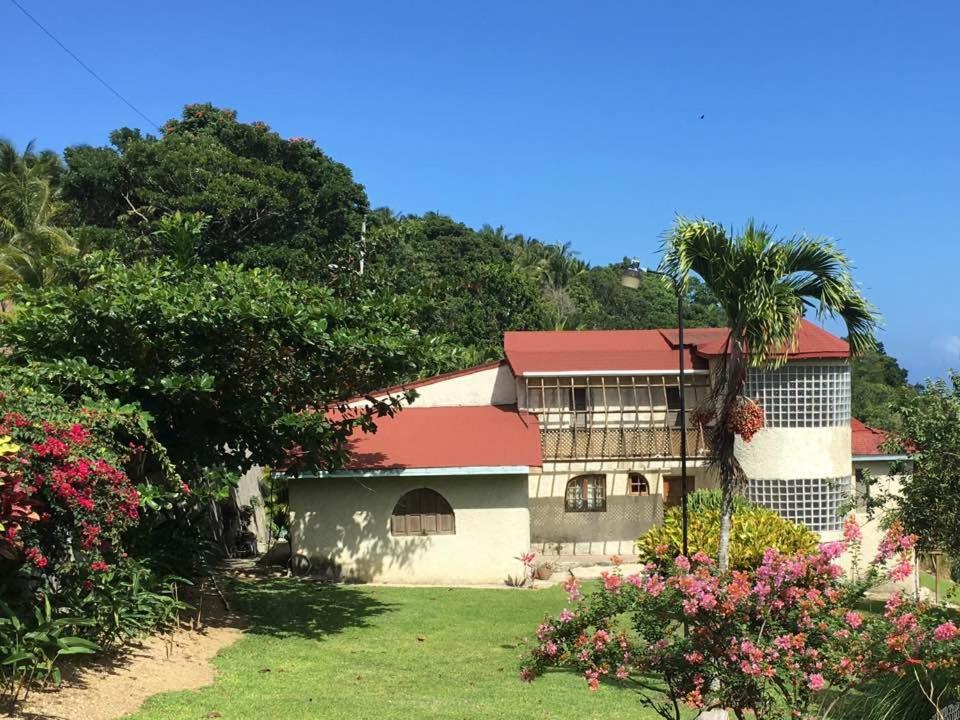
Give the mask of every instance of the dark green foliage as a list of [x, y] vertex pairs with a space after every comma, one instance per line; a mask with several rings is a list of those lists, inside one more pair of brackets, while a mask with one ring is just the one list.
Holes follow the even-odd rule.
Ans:
[[899, 430], [903, 420], [896, 410], [897, 406], [910, 400], [916, 393], [916, 387], [909, 384], [907, 378], [907, 370], [901, 367], [896, 359], [887, 354], [882, 344], [878, 343], [876, 350], [867, 350], [861, 355], [853, 358], [851, 362], [852, 388], [852, 415], [868, 425], [886, 430]]
[[[620, 264], [591, 268], [573, 281], [570, 292], [577, 306], [574, 326], [595, 329], [637, 329], [675, 327], [677, 323], [677, 300], [673, 289], [658, 276], [648, 275], [640, 277], [640, 286], [635, 289], [623, 286], [620, 279], [629, 263], [625, 261]], [[724, 324], [726, 318], [707, 288], [698, 281], [693, 281], [684, 303], [685, 322], [688, 327], [716, 327]]]
[[285, 281], [274, 270], [247, 270], [226, 264], [185, 266], [168, 259], [122, 265], [114, 257], [92, 254], [76, 265], [67, 284], [21, 294], [14, 317], [0, 325], [0, 343], [12, 349], [3, 362], [18, 367], [41, 362], [48, 370], [65, 369], [55, 380], [63, 394], [75, 397], [86, 391], [85, 380], [73, 379], [69, 366], [72, 362], [98, 375], [104, 395], [138, 405], [153, 416], [156, 436], [190, 481], [205, 467], [220, 467], [242, 470], [254, 463], [277, 464], [287, 459], [287, 452], [297, 444], [323, 467], [342, 461], [342, 441], [351, 424], [328, 422], [323, 413], [305, 412], [413, 374], [418, 366], [418, 337], [402, 323], [403, 309], [398, 303], [368, 293], [343, 302], [318, 285]]
[[148, 240], [160, 216], [177, 211], [212, 215], [212, 220], [197, 253], [205, 263], [223, 260], [278, 267], [291, 276], [314, 279], [329, 276], [328, 264], [343, 261], [354, 252], [368, 203], [363, 187], [353, 181], [349, 168], [328, 158], [311, 140], [300, 138], [283, 139], [263, 123], [239, 123], [234, 112], [203, 103], [185, 107], [180, 121], [168, 121], [160, 138], [123, 127], [110, 135], [112, 147], [73, 146], [64, 151], [68, 169], [63, 179], [63, 197], [72, 205], [75, 224], [122, 230], [126, 239], [123, 248], [115, 235], [110, 244], [128, 254], [164, 251]]
[[73, 617], [56, 617], [48, 598], [44, 596], [41, 603], [34, 607], [32, 614], [21, 618], [0, 600], [0, 683], [0, 697], [5, 696], [13, 701], [26, 696], [34, 682], [42, 686], [50, 682], [59, 684], [61, 676], [58, 664], [62, 657], [93, 654], [101, 648], [88, 639], [72, 634], [78, 630], [89, 629], [93, 624], [93, 619]]
[[901, 516], [907, 531], [919, 535], [918, 546], [923, 550], [944, 552], [953, 556], [960, 556], [960, 374], [952, 371], [949, 380], [928, 381], [919, 393], [897, 406], [897, 412], [902, 419], [902, 428], [898, 436], [901, 446], [911, 452], [912, 470], [894, 467], [893, 472], [901, 471], [906, 473], [902, 480], [902, 496], [899, 501]]

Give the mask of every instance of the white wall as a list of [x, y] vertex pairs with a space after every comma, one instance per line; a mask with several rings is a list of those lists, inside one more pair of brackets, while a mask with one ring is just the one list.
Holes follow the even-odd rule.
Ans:
[[738, 436], [736, 440], [736, 454], [748, 478], [777, 479], [795, 479], [845, 477], [851, 475], [851, 434], [849, 426], [818, 428], [762, 428], [748, 444]]
[[[414, 388], [419, 395], [410, 407], [441, 407], [464, 406], [509, 405], [517, 403], [517, 386], [513, 375], [506, 362], [499, 365], [485, 368]], [[358, 401], [353, 405], [360, 405], [364, 401]], [[387, 394], [374, 396], [384, 398]]]
[[[299, 479], [290, 481], [290, 501], [292, 553], [308, 555], [315, 564], [325, 557], [341, 565], [344, 576], [369, 581], [434, 584], [457, 583], [502, 583], [508, 575], [522, 574], [522, 567], [515, 557], [530, 548], [530, 525], [527, 498], [528, 479], [525, 474], [497, 476], [411, 477]], [[427, 486], [441, 494], [454, 509], [456, 533], [452, 535], [392, 536], [390, 532], [390, 515], [398, 499], [407, 491]]]

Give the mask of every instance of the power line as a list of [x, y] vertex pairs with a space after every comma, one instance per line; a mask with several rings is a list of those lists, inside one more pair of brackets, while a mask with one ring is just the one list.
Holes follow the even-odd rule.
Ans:
[[160, 126], [127, 99], [72, 51], [62, 42], [36, 18], [30, 13], [16, 0], [9, 1], [17, 8], [43, 32], [92, 76], [132, 110], [158, 130], [161, 130]]

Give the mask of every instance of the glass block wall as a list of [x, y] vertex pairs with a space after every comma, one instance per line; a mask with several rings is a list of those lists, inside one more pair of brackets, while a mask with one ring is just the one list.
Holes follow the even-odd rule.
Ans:
[[845, 363], [791, 362], [776, 370], [751, 369], [748, 376], [745, 394], [759, 403], [764, 411], [764, 426], [777, 428], [804, 427], [831, 427], [849, 425], [851, 410], [850, 367]]
[[848, 505], [851, 491], [851, 477], [847, 477], [784, 480], [780, 479], [750, 479], [746, 488], [746, 495], [750, 501], [773, 510], [785, 518], [804, 525], [816, 532], [835, 531], [842, 529], [841, 509]]

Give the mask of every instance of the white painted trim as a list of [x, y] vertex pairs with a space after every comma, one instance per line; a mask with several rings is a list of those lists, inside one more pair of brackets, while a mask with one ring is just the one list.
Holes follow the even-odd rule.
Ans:
[[906, 461], [910, 459], [909, 455], [853, 455], [851, 459], [855, 462], [874, 461]]
[[[679, 368], [660, 370], [626, 370], [582, 371], [542, 372], [523, 372], [522, 377], [541, 377], [545, 378], [560, 377], [608, 377], [630, 375], [680, 375]], [[707, 375], [710, 371], [706, 369], [685, 369], [683, 375]]]
[[[299, 479], [382, 477], [397, 476], [447, 476], [508, 475], [529, 474], [530, 466], [461, 466], [459, 467], [422, 468], [404, 468], [373, 470], [342, 470], [330, 472], [324, 471], [311, 471], [299, 474]], [[274, 473], [281, 477], [290, 473]]]

